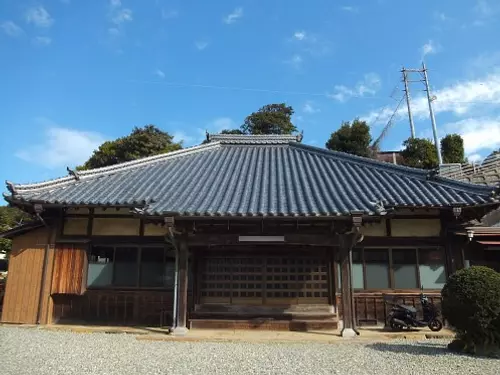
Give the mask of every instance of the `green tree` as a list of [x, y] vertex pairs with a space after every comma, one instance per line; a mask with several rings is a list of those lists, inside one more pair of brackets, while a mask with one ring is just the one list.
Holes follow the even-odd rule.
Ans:
[[445, 163], [464, 163], [465, 161], [464, 142], [462, 137], [458, 134], [447, 134], [441, 141], [441, 151], [444, 164]]
[[290, 106], [286, 106], [285, 102], [280, 104], [273, 104], [265, 105], [257, 111], [247, 116], [243, 124], [240, 129], [243, 134], [253, 134], [257, 135], [262, 134], [291, 134], [297, 131], [295, 125], [291, 122], [291, 118], [294, 112], [293, 108]]
[[[29, 221], [31, 220], [31, 216], [20, 210], [14, 207], [4, 206], [0, 206], [0, 232], [8, 230], [23, 222]], [[9, 252], [11, 247], [11, 241], [8, 239], [0, 238], [0, 252]]]
[[356, 119], [351, 123], [349, 122], [343, 122], [340, 128], [331, 134], [330, 138], [326, 143], [326, 148], [331, 150], [338, 151], [365, 157], [372, 157], [372, 152], [370, 148], [370, 144], [372, 140], [370, 133], [370, 127], [366, 122]]
[[405, 148], [402, 150], [401, 154], [403, 158], [403, 164], [407, 166], [418, 168], [429, 169], [436, 168], [439, 163], [436, 149], [434, 144], [430, 139], [410, 138], [403, 143]]
[[182, 143], [175, 143], [172, 136], [166, 132], [162, 131], [153, 125], [147, 125], [142, 128], [135, 127], [130, 135], [111, 141], [107, 141], [102, 144], [82, 166], [76, 168], [82, 170], [98, 168], [155, 155], [182, 149]]

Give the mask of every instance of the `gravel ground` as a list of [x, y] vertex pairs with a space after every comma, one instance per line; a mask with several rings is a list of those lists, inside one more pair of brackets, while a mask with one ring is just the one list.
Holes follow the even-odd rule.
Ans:
[[358, 375], [369, 374], [440, 374], [476, 374], [487, 375], [500, 373], [500, 360], [458, 356], [447, 352], [445, 348], [447, 342], [434, 340], [416, 341], [387, 341], [378, 343], [344, 342], [329, 344], [296, 343], [291, 344], [281, 343], [268, 344], [150, 341], [138, 341], [134, 335], [96, 333], [88, 334], [48, 331], [32, 328], [0, 327], [0, 374], [100, 374], [104, 375], [119, 374], [171, 374], [175, 375], [198, 374], [306, 374], [354, 374]]

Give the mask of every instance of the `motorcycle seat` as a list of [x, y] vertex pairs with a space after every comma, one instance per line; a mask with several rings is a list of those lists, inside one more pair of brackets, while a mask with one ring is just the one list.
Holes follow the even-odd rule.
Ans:
[[416, 313], [417, 311], [415, 307], [414, 306], [404, 305], [399, 305], [400, 307], [405, 309], [411, 312], [412, 313]]

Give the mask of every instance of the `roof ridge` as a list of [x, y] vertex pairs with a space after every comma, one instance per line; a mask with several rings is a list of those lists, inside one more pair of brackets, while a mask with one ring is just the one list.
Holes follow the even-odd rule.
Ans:
[[190, 147], [174, 151], [142, 158], [109, 166], [77, 172], [77, 176], [67, 176], [36, 183], [24, 184], [14, 184], [7, 181], [6, 182], [10, 190], [21, 191], [26, 191], [51, 187], [55, 185], [59, 185], [70, 182], [74, 182], [76, 177], [76, 180], [95, 178], [113, 173], [120, 172], [166, 160], [175, 158], [181, 156], [187, 155], [220, 147], [220, 142], [213, 142]]
[[433, 182], [441, 183], [447, 186], [453, 186], [465, 188], [473, 188], [484, 191], [492, 191], [492, 186], [487, 186], [460, 181], [444, 177], [438, 175], [436, 170], [427, 170], [390, 163], [383, 161], [351, 154], [344, 152], [325, 149], [314, 146], [298, 143], [292, 143], [291, 147], [299, 148], [329, 156], [335, 156], [344, 160], [365, 165], [372, 165], [391, 172], [400, 172], [407, 176], [410, 172], [413, 176], [427, 179], [431, 174], [435, 174], [432, 178]]
[[302, 138], [301, 134], [297, 135], [289, 134], [208, 134], [208, 141], [217, 141], [223, 144], [252, 144], [256, 145], [261, 144], [287, 144], [291, 142], [301, 142]]

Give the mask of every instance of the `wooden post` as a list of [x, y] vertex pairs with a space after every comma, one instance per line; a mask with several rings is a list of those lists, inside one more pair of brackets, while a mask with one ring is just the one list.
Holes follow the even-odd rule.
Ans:
[[177, 257], [178, 255], [178, 272], [177, 295], [177, 307], [176, 322], [174, 322], [174, 327], [171, 334], [181, 336], [187, 334], [188, 330], [187, 325], [188, 279], [188, 247], [187, 236], [183, 235], [179, 237]]
[[351, 265], [352, 249], [358, 236], [358, 233], [349, 233], [347, 234], [339, 234], [339, 258], [341, 269], [341, 292], [342, 314], [343, 325], [341, 333], [342, 337], [354, 337], [358, 334], [356, 328], [356, 321], [354, 305], [354, 298], [352, 286], [352, 270]]

